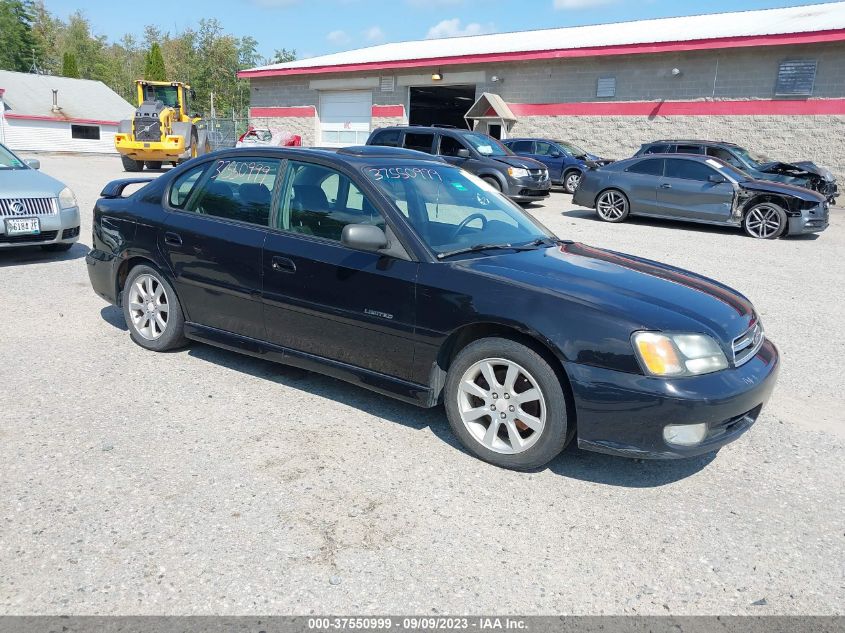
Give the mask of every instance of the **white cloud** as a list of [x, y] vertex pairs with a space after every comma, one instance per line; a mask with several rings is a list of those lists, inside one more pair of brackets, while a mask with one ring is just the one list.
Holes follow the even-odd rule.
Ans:
[[341, 30], [334, 30], [327, 34], [326, 39], [334, 44], [340, 45], [348, 43], [350, 39], [349, 35], [345, 31]]
[[365, 39], [371, 42], [375, 42], [383, 40], [385, 38], [385, 34], [383, 30], [378, 26], [374, 25], [363, 32]]
[[469, 23], [463, 27], [459, 18], [443, 20], [429, 29], [426, 37], [430, 39], [484, 34], [494, 32], [495, 28], [493, 24], [489, 23], [485, 25], [475, 22]]
[[591, 8], [611, 4], [618, 0], [554, 0], [554, 10], [578, 10]]

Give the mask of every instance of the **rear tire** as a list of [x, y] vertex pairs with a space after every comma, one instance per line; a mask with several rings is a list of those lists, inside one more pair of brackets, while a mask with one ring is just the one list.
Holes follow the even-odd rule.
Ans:
[[627, 198], [621, 191], [614, 189], [609, 189], [600, 193], [596, 200], [596, 209], [597, 213], [602, 220], [611, 223], [619, 223], [624, 221], [628, 216], [630, 212], [630, 206]]
[[124, 285], [122, 296], [122, 306], [125, 320], [133, 341], [140, 346], [152, 351], [162, 352], [183, 347], [187, 342], [184, 333], [184, 317], [179, 300], [174, 289], [162, 274], [156, 269], [146, 265], [139, 265], [131, 270]]
[[162, 165], [162, 161], [146, 161], [145, 164], [146, 168], [149, 169], [156, 170], [161, 169]]
[[74, 243], [53, 243], [51, 244], [46, 244], [41, 246], [41, 250], [49, 252], [63, 252], [67, 251], [71, 249]]
[[[572, 436], [568, 422], [566, 397], [559, 377], [545, 359], [532, 349], [514, 341], [502, 338], [485, 338], [472, 343], [459, 352], [448, 372], [444, 391], [445, 407], [451, 429], [467, 450], [484, 461], [505, 468], [516, 470], [531, 470], [544, 466], [559, 454]], [[497, 383], [492, 386], [487, 376]]]
[[128, 157], [129, 156], [122, 155], [121, 160], [125, 171], [130, 172], [139, 172], [143, 169], [144, 163], [141, 161], [137, 161]]
[[481, 178], [483, 180], [497, 191], [502, 193], [502, 187], [497, 179], [489, 176], [486, 176]]

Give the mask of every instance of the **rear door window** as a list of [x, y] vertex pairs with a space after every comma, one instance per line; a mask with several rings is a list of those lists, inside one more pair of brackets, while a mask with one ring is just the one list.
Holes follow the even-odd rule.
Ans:
[[196, 194], [191, 196], [187, 209], [198, 214], [268, 226], [273, 190], [279, 173], [281, 161], [274, 159], [245, 157], [236, 159], [227, 158], [214, 161], [205, 180], [200, 186]]
[[662, 176], [664, 167], [664, 159], [649, 159], [638, 162], [626, 169], [627, 172], [655, 176]]
[[741, 169], [745, 168], [743, 164], [730, 152], [722, 148], [716, 147], [707, 147], [707, 155], [721, 160], [737, 168]]
[[668, 153], [672, 151], [670, 145], [666, 144], [657, 144], [646, 147], [642, 153], [645, 154], [655, 154]]
[[683, 144], [679, 144], [676, 148], [676, 153], [695, 154], [703, 154], [703, 147], [700, 145]]
[[418, 133], [406, 132], [404, 140], [404, 148], [425, 152], [431, 154], [433, 151], [434, 133]]
[[716, 173], [713, 169], [695, 160], [671, 159], [666, 160], [666, 177], [700, 181], [707, 181], [711, 175]]
[[526, 140], [522, 140], [520, 141], [515, 141], [509, 144], [508, 145], [511, 150], [516, 153], [533, 153], [533, 142]]

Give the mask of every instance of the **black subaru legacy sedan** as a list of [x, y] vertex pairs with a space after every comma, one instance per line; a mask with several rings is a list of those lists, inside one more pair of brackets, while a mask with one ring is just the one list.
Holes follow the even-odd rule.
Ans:
[[482, 179], [432, 157], [401, 148], [367, 147], [336, 150], [255, 148], [218, 152], [190, 161], [123, 197], [128, 181], [110, 182], [95, 205], [93, 247], [86, 259], [93, 289], [104, 299], [121, 307], [133, 341], [158, 352], [183, 346], [190, 339], [320, 372], [426, 408], [443, 403], [451, 428], [469, 452], [493, 464], [523, 471], [549, 463], [575, 436], [581, 448], [632, 457], [679, 458], [715, 451], [750, 429], [773, 390], [779, 363], [776, 347], [765, 338], [758, 315], [745, 296], [713, 280], [663, 264], [558, 238]]

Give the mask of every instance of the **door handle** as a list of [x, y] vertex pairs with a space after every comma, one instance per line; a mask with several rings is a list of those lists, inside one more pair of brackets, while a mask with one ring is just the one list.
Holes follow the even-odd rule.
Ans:
[[286, 257], [274, 256], [272, 259], [272, 267], [275, 271], [287, 273], [296, 273], [296, 266], [293, 260]]
[[166, 232], [164, 238], [165, 244], [173, 246], [181, 246], [183, 242], [182, 241], [181, 236], [175, 233], [170, 232]]
[[673, 185], [666, 183], [662, 184], [659, 186], [663, 189], [671, 189]]

